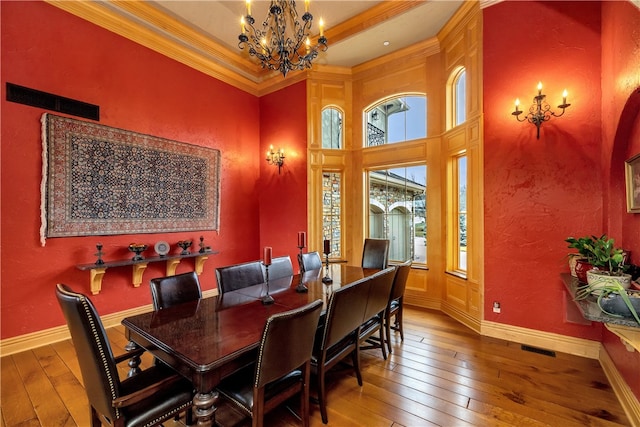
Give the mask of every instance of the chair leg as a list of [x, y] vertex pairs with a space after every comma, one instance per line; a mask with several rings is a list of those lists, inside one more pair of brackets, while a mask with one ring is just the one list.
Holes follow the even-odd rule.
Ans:
[[403, 306], [402, 301], [401, 299], [400, 303], [395, 319], [397, 327], [400, 333], [402, 343], [404, 341], [403, 326]]
[[322, 422], [327, 425], [328, 419], [326, 406], [325, 385], [325, 368], [322, 366], [318, 366], [317, 379], [317, 385], [318, 391], [317, 389], [318, 398], [321, 414]]
[[193, 419], [193, 407], [192, 409], [191, 407], [187, 409], [185, 413], [185, 424], [188, 426], [190, 426], [194, 424]]
[[94, 427], [101, 427], [102, 425], [99, 414], [97, 412], [93, 406], [90, 406], [90, 414], [91, 426]]
[[358, 343], [356, 341], [356, 345], [355, 348], [352, 353], [353, 364], [355, 369], [358, 383], [359, 387], [363, 385], [361, 373], [360, 368], [360, 347]]
[[310, 374], [310, 362], [307, 362], [304, 368], [302, 389], [300, 393], [301, 397], [300, 404], [300, 415], [302, 422], [303, 427], [309, 427], [310, 421], [309, 410], [310, 390], [309, 392]]
[[391, 316], [389, 312], [385, 312], [384, 320], [384, 324], [386, 335], [386, 342], [388, 353], [390, 354], [392, 353], [392, 349], [390, 340], [391, 334], [391, 328], [390, 324], [391, 320], [390, 318]]
[[380, 346], [384, 360], [387, 360], [387, 356], [385, 342], [385, 336], [384, 319], [384, 315], [382, 312], [380, 315], [380, 325], [379, 332]]

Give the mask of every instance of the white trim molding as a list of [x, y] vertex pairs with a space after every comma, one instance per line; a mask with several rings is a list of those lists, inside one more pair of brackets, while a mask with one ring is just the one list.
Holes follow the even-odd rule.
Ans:
[[488, 321], [483, 321], [481, 325], [481, 334], [487, 336], [515, 342], [549, 350], [556, 351], [597, 360], [600, 352], [601, 342], [556, 334]]

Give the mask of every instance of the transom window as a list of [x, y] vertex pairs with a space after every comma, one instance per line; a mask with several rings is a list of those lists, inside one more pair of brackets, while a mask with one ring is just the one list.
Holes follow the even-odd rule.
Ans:
[[376, 105], [365, 112], [366, 134], [365, 146], [368, 147], [407, 141], [426, 137], [427, 133], [426, 118], [426, 96], [422, 95], [405, 96], [388, 99]]
[[453, 99], [454, 99], [455, 122], [454, 123], [456, 126], [461, 124], [466, 121], [466, 72], [463, 67], [457, 74], [454, 79], [454, 83], [453, 87], [454, 93]]
[[342, 144], [343, 133], [342, 128], [343, 116], [341, 111], [333, 107], [327, 107], [322, 112], [322, 148], [331, 149], [342, 149]]

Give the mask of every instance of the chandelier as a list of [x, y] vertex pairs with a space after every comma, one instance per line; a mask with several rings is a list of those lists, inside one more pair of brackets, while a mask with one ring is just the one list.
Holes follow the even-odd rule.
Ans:
[[327, 51], [327, 40], [323, 33], [323, 20], [319, 19], [319, 38], [315, 45], [311, 46], [309, 34], [312, 25], [313, 17], [308, 10], [309, 0], [304, 1], [305, 11], [300, 22], [294, 0], [272, 0], [269, 8], [269, 12], [260, 29], [254, 26], [255, 20], [251, 14], [251, 7], [250, 0], [246, 0], [246, 16], [241, 17], [241, 28], [242, 32], [239, 36], [239, 48], [243, 49], [247, 46], [249, 55], [257, 57], [262, 67], [267, 69], [281, 72], [284, 78], [289, 70], [301, 70], [312, 66], [311, 62], [317, 57], [319, 51]]

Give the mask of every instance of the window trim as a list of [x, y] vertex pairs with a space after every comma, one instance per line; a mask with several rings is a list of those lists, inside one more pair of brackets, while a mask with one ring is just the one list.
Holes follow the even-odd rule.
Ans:
[[469, 250], [469, 213], [468, 206], [469, 200], [467, 199], [466, 219], [467, 227], [467, 269], [460, 268], [460, 249], [459, 216], [461, 212], [459, 204], [459, 159], [465, 157], [467, 161], [467, 196], [468, 198], [469, 178], [469, 156], [466, 150], [462, 150], [449, 156], [448, 165], [447, 206], [447, 215], [446, 222], [447, 236], [446, 240], [447, 246], [446, 272], [455, 276], [466, 279], [468, 274]]

